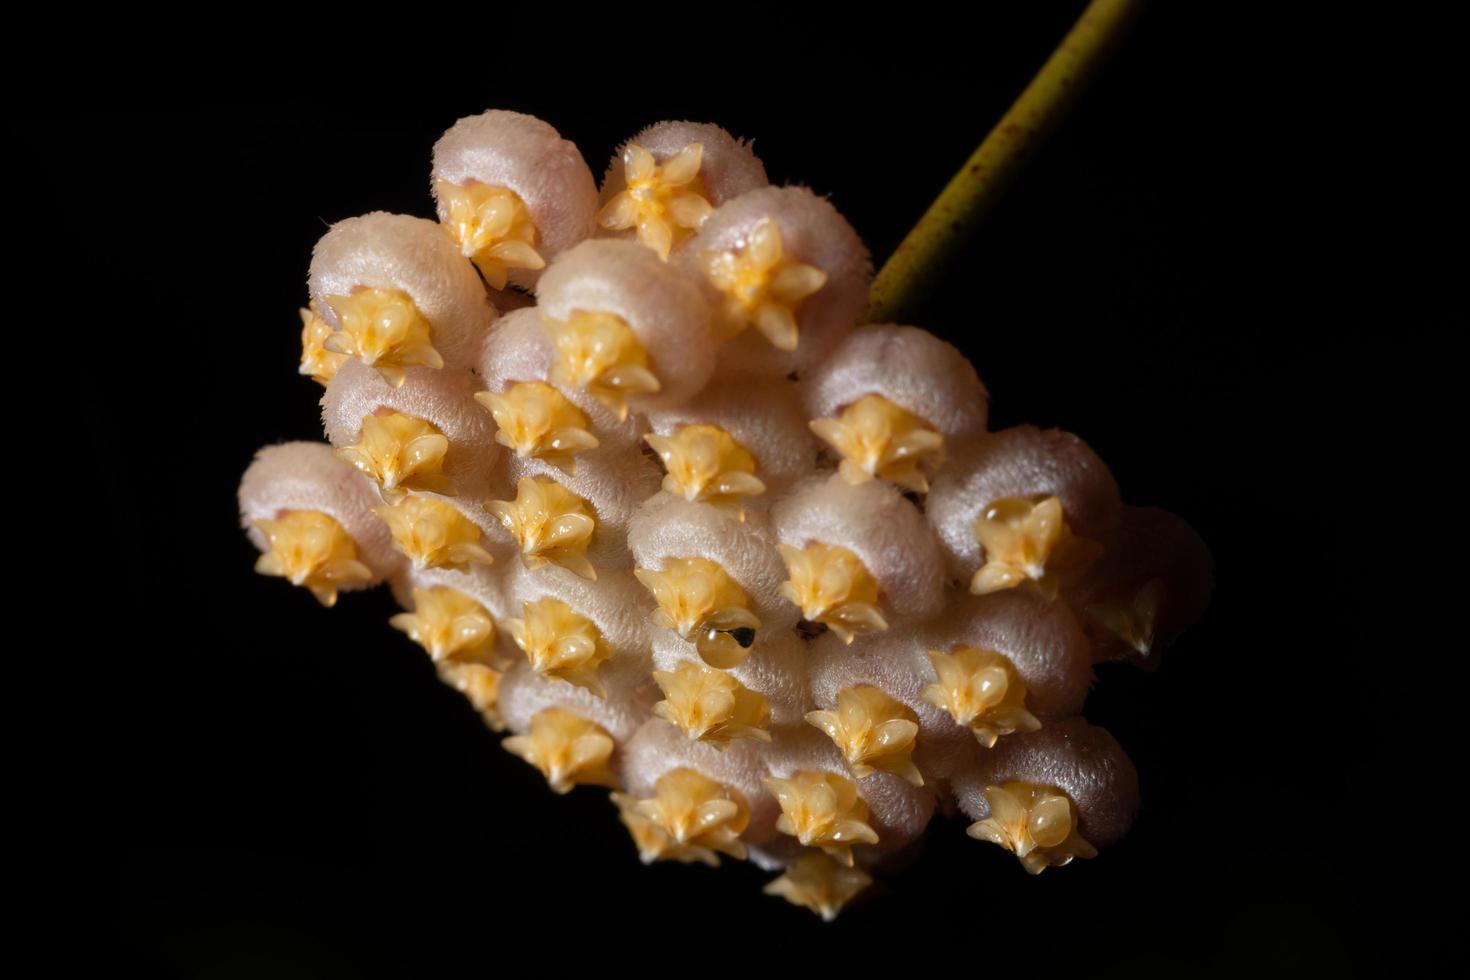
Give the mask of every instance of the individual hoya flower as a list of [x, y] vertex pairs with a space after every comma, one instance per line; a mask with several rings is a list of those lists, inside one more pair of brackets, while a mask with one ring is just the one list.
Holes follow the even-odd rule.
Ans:
[[638, 240], [667, 260], [672, 249], [687, 240], [715, 207], [744, 192], [767, 184], [764, 168], [745, 143], [738, 141], [717, 125], [682, 122], [662, 122], [646, 128], [630, 140], [612, 160], [603, 185], [598, 223], [606, 232], [635, 234]]
[[339, 523], [328, 514], [315, 511], [292, 511], [277, 519], [257, 519], [255, 525], [269, 542], [269, 548], [257, 561], [255, 568], [261, 574], [285, 577], [295, 585], [308, 587], [324, 606], [335, 605], [339, 587], [350, 584], [362, 584], [372, 579], [372, 571], [356, 558], [356, 549], [351, 538]]
[[472, 563], [489, 564], [495, 559], [481, 544], [481, 529], [460, 510], [447, 501], [420, 494], [411, 494], [390, 505], [373, 509], [388, 527], [393, 537], [394, 547], [411, 561], [415, 568], [464, 568]]
[[241, 524], [261, 554], [256, 567], [261, 574], [281, 577], [308, 589], [325, 605], [333, 605], [339, 592], [372, 586], [397, 572], [403, 561], [394, 551], [391, 537], [371, 509], [380, 502], [373, 484], [348, 465], [335, 458], [330, 447], [321, 443], [295, 442], [263, 448], [242, 477], [238, 493]]
[[375, 212], [334, 223], [313, 249], [309, 287], [317, 311], [334, 332], [322, 342], [326, 350], [356, 358], [378, 370], [395, 387], [403, 382], [405, 370], [414, 366], [464, 368], [471, 366], [495, 313], [475, 270], [434, 222], [410, 216]]
[[575, 785], [595, 785], [617, 787], [618, 777], [609, 763], [615, 744], [604, 728], [593, 722], [560, 708], [547, 708], [533, 718], [529, 733], [509, 737], [502, 743], [505, 748], [541, 771], [554, 791], [563, 795]]
[[666, 773], [657, 780], [655, 793], [651, 798], [639, 799], [623, 793], [612, 793], [612, 799], [639, 849], [641, 861], [646, 864], [659, 860], [702, 863], [717, 867], [721, 853], [743, 861], [747, 852], [739, 837], [749, 823], [749, 808], [738, 791], [687, 768], [677, 768]]
[[506, 630], [525, 654], [532, 668], [542, 675], [557, 678], [587, 689], [599, 696], [605, 696], [606, 689], [597, 675], [598, 666], [612, 655], [594, 623], [557, 599], [547, 597], [524, 603], [523, 618], [507, 619], [504, 624]]
[[730, 506], [743, 515], [739, 502], [744, 497], [765, 493], [765, 484], [754, 475], [756, 464], [753, 456], [722, 429], [709, 425], [685, 425], [669, 435], [648, 434], [643, 438], [662, 460], [667, 471], [662, 484], [665, 490], [691, 501], [703, 501], [719, 506]]
[[429, 588], [412, 588], [414, 607], [412, 611], [397, 614], [390, 619], [390, 624], [421, 645], [436, 663], [443, 660], [480, 661], [492, 659], [496, 632], [493, 617], [476, 599], [447, 585]]
[[769, 724], [770, 706], [766, 698], [748, 689], [729, 673], [685, 660], [672, 671], [654, 671], [652, 675], [665, 697], [653, 707], [655, 714], [683, 730], [690, 738], [725, 746], [734, 738], [747, 738], [770, 742]]
[[523, 562], [531, 568], [554, 562], [590, 580], [597, 577], [596, 570], [586, 558], [586, 550], [595, 528], [595, 520], [589, 512], [586, 502], [554, 481], [526, 476], [518, 482], [515, 501], [490, 501], [486, 507], [518, 542]]
[[854, 775], [861, 779], [880, 769], [900, 776], [919, 787], [925, 782], [912, 760], [914, 742], [919, 730], [912, 711], [872, 685], [858, 685], [838, 691], [838, 703], [835, 711], [811, 711], [804, 720], [828, 736], [842, 753]]
[[585, 390], [599, 398], [622, 419], [629, 410], [644, 410], [677, 404], [693, 396], [709, 379], [715, 364], [709, 308], [699, 284], [686, 271], [661, 261], [653, 252], [635, 243], [604, 239], [583, 242], [559, 257], [542, 276], [537, 293], [542, 323], [556, 349], [549, 380], [559, 386]]
[[433, 147], [433, 189], [440, 221], [463, 255], [474, 262], [492, 288], [503, 290], [508, 282], [527, 288], [535, 284], [542, 269], [563, 251], [590, 234], [596, 206], [596, 184], [579, 151], [546, 122], [528, 115], [501, 110], [494, 110], [458, 120]]
[[849, 867], [820, 852], [807, 852], [796, 858], [785, 870], [783, 874], [764, 887], [764, 893], [784, 898], [789, 902], [809, 909], [828, 922], [834, 921], [843, 908], [872, 884], [873, 878], [860, 868]]
[[559, 391], [544, 382], [529, 381], [516, 383], [503, 392], [484, 391], [474, 396], [491, 413], [497, 425], [496, 442], [515, 452], [519, 458], [536, 457], [544, 460], [570, 473], [576, 473], [576, 453], [599, 447], [599, 441], [589, 430], [588, 418]]
[[678, 260], [700, 279], [715, 311], [717, 334], [728, 339], [721, 352], [721, 368], [780, 377], [802, 372], [823, 360], [850, 331], [865, 311], [871, 271], [867, 251], [853, 229], [826, 200], [798, 187], [761, 187], [722, 204], [707, 219], [697, 235], [681, 250]]
[[333, 332], [332, 326], [325, 321], [317, 308], [316, 300], [311, 300], [308, 306], [299, 310], [302, 323], [301, 344], [302, 351], [298, 373], [310, 377], [325, 387], [332, 380], [340, 366], [350, 358], [347, 354], [334, 352], [326, 348], [325, 343]]
[[868, 808], [851, 779], [832, 773], [800, 770], [787, 778], [768, 777], [766, 787], [777, 799], [783, 812], [776, 825], [781, 832], [795, 836], [803, 845], [817, 847], [848, 867], [853, 865], [852, 845], [857, 844], [876, 844], [879, 836], [868, 823]]

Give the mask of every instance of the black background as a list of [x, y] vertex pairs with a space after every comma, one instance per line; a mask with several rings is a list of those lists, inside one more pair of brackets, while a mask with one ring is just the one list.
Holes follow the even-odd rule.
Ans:
[[[1358, 503], [1326, 491], [1372, 425], [1359, 371], [1377, 329], [1325, 310], [1323, 292], [1359, 289], [1333, 246], [1344, 162], [1306, 153], [1344, 98], [1308, 71], [1288, 85], [1264, 73], [1279, 55], [1269, 32], [1230, 31], [1202, 4], [1155, 4], [1064, 128], [1050, 142], [912, 319], [963, 348], [992, 392], [992, 428], [1029, 422], [1077, 431], [1109, 462], [1130, 502], [1163, 506], [1189, 518], [1217, 554], [1218, 590], [1209, 614], [1152, 674], [1104, 666], [1086, 713], [1121, 739], [1140, 768], [1145, 806], [1129, 838], [1094, 860], [1029, 878], [1006, 853], [964, 837], [962, 820], [937, 819], [915, 864], [832, 925], [758, 892], [766, 876], [749, 867], [641, 866], [605, 795], [592, 789], [557, 798], [437, 679], [422, 652], [385, 624], [395, 608], [385, 591], [348, 596], [335, 610], [251, 570], [255, 553], [238, 529], [233, 488], [259, 445], [320, 437], [317, 386], [294, 373], [309, 249], [332, 221], [376, 209], [430, 215], [428, 151], [454, 119], [494, 106], [540, 114], [580, 146], [596, 174], [619, 142], [659, 118], [709, 119], [753, 140], [774, 181], [804, 183], [832, 197], [881, 261], [1066, 31], [1080, 3], [980, 5], [963, 40], [918, 41], [876, 29], [855, 41], [792, 29], [777, 44], [686, 59], [657, 44], [635, 58], [637, 19], [621, 20], [623, 55], [496, 39], [471, 80], [398, 69], [391, 58], [303, 50], [205, 95], [180, 78], [99, 89], [43, 120], [48, 187], [78, 188], [84, 211], [130, 231], [112, 237], [79, 220], [63, 230], [80, 254], [58, 327], [78, 336], [77, 295], [106, 296], [105, 316], [90, 315], [79, 367], [94, 546], [120, 558], [107, 588], [87, 600], [112, 637], [67, 660], [102, 697], [83, 723], [96, 739], [73, 762], [84, 859], [57, 911], [88, 924], [84, 946], [159, 976], [407, 975], [609, 969], [874, 969], [888, 958], [916, 972], [1129, 976], [1314, 967], [1356, 976], [1383, 968], [1385, 917], [1366, 870], [1380, 852], [1362, 837], [1372, 811], [1365, 773], [1379, 769], [1354, 606], [1361, 538], [1344, 532]], [[1422, 313], [1400, 306], [1400, 329]]]

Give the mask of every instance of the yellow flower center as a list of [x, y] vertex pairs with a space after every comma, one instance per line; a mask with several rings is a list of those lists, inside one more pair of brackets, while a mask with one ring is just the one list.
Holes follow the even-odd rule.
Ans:
[[666, 261], [672, 247], [688, 237], [703, 224], [712, 209], [699, 178], [703, 148], [700, 143], [689, 144], [660, 165], [648, 150], [629, 142], [622, 154], [626, 187], [609, 201], [599, 214], [598, 221], [604, 229], [619, 231], [637, 227], [637, 238]]
[[690, 501], [702, 501], [739, 510], [741, 497], [764, 494], [766, 485], [754, 476], [756, 465], [754, 457], [724, 430], [714, 425], [694, 424], [679, 427], [672, 435], [647, 434], [643, 437], [664, 463], [667, 472], [662, 484], [664, 490]]
[[931, 473], [943, 462], [944, 438], [923, 419], [878, 394], [869, 394], [843, 409], [837, 418], [818, 419], [810, 423], [811, 430], [833, 448], [841, 458], [839, 472], [849, 484], [859, 484], [878, 477], [919, 493], [928, 492], [926, 470]]
[[393, 539], [395, 548], [411, 560], [417, 569], [444, 568], [463, 569], [471, 563], [490, 564], [494, 559], [480, 544], [481, 530], [452, 505], [436, 499], [410, 494], [391, 506], [374, 508], [374, 512], [386, 522]]
[[683, 730], [689, 738], [724, 746], [737, 737], [769, 742], [772, 738], [768, 731], [770, 708], [766, 698], [746, 688], [727, 673], [695, 663], [681, 662], [674, 671], [655, 671], [652, 676], [666, 698], [654, 705], [653, 712]]
[[528, 733], [507, 738], [502, 744], [506, 749], [539, 769], [555, 792], [566, 793], [575, 785], [595, 785], [616, 788], [619, 780], [608, 764], [616, 744], [606, 730], [596, 723], [560, 708], [545, 708], [533, 716]]
[[1015, 587], [1029, 580], [1035, 582], [1046, 594], [1054, 595], [1057, 587], [1055, 572], [1081, 566], [1095, 559], [1103, 548], [1095, 542], [1074, 536], [1066, 524], [1060, 499], [1053, 496], [1035, 502], [1018, 498], [1002, 498], [986, 506], [975, 524], [976, 537], [984, 550], [984, 562], [972, 578], [970, 592], [984, 594]]
[[526, 656], [532, 668], [544, 676], [554, 677], [588, 689], [600, 697], [605, 696], [605, 688], [597, 674], [598, 666], [612, 655], [595, 624], [557, 599], [547, 597], [523, 603], [523, 619], [505, 619], [504, 627]]
[[810, 622], [825, 624], [847, 643], [851, 643], [856, 635], [886, 630], [888, 624], [878, 608], [879, 589], [876, 581], [861, 560], [848, 549], [813, 541], [801, 549], [785, 544], [777, 546], [791, 576], [780, 587], [781, 594], [802, 610], [803, 617]]
[[879, 769], [901, 776], [917, 787], [925, 782], [911, 758], [918, 729], [913, 711], [872, 685], [858, 685], [839, 690], [837, 711], [811, 711], [804, 716], [807, 722], [827, 734], [842, 753], [854, 775], [862, 779]]
[[541, 270], [546, 264], [535, 248], [536, 229], [528, 209], [519, 196], [509, 189], [487, 185], [472, 180], [461, 186], [441, 179], [435, 182], [436, 194], [448, 213], [444, 227], [465, 256], [473, 261], [493, 289], [505, 289], [511, 269]]
[[391, 503], [401, 500], [409, 489], [452, 494], [454, 488], [441, 469], [450, 444], [447, 439], [432, 423], [396, 412], [363, 416], [357, 444], [336, 450], [335, 455], [378, 483], [384, 500]]
[[479, 392], [474, 396], [479, 403], [491, 412], [497, 426], [496, 441], [515, 452], [519, 458], [537, 457], [572, 474], [576, 472], [575, 453], [598, 447], [599, 442], [588, 430], [589, 423], [585, 414], [573, 405], [556, 388], [541, 382], [519, 382], [501, 392]]
[[962, 645], [949, 654], [932, 650], [929, 655], [937, 680], [921, 692], [924, 699], [949, 713], [958, 724], [970, 728], [982, 746], [992, 747], [1000, 736], [1019, 731], [1035, 731], [1041, 724], [1025, 707], [1026, 688], [1011, 662], [998, 652]]
[[848, 867], [853, 865], [852, 845], [861, 843], [875, 844], [879, 837], [867, 823], [869, 812], [867, 805], [860, 798], [852, 780], [838, 774], [801, 770], [787, 779], [768, 777], [762, 782], [777, 799], [782, 811], [776, 825], [779, 831], [796, 837], [803, 845], [818, 847]]
[[341, 327], [324, 339], [323, 346], [326, 351], [356, 358], [373, 367], [394, 387], [402, 386], [405, 368], [411, 366], [443, 367], [444, 362], [432, 343], [432, 327], [407, 294], [398, 290], [356, 287], [349, 296], [331, 296], [326, 299], [338, 318]]
[[1023, 781], [1010, 781], [998, 786], [987, 786], [984, 791], [991, 815], [966, 829], [969, 836], [997, 844], [1015, 853], [1029, 873], [1038, 874], [1048, 866], [1064, 866], [1076, 857], [1091, 858], [1097, 855], [1097, 850], [1077, 833], [1075, 808], [1070, 799], [1060, 790]]
[[300, 313], [302, 322], [300, 367], [298, 373], [309, 376], [323, 386], [327, 385], [340, 367], [348, 358], [347, 354], [335, 353], [327, 350], [324, 345], [333, 332], [332, 327], [321, 317], [316, 302], [312, 300], [307, 308], [301, 308]]
[[372, 572], [356, 558], [355, 544], [344, 528], [332, 516], [316, 511], [291, 511], [274, 520], [260, 519], [253, 523], [267, 539], [270, 549], [260, 556], [254, 568], [258, 573], [286, 578], [295, 585], [307, 587], [322, 604], [329, 607], [335, 604], [340, 586], [372, 579]]
[[640, 800], [623, 793], [611, 794], [621, 818], [633, 837], [645, 865], [657, 860], [696, 861], [715, 866], [719, 863], [718, 853], [744, 860], [747, 852], [738, 837], [749, 824], [749, 810], [744, 798], [738, 791], [686, 767], [668, 771], [656, 781], [654, 797]]
[[494, 651], [495, 625], [492, 617], [477, 600], [451, 587], [440, 586], [429, 588], [413, 587], [414, 611], [400, 613], [390, 618], [390, 625], [406, 634], [425, 649], [435, 662], [451, 659], [469, 661], [489, 659]]
[[765, 218], [756, 224], [745, 243], [733, 250], [710, 250], [699, 257], [706, 277], [723, 295], [718, 319], [723, 335], [730, 338], [753, 326], [772, 344], [783, 351], [795, 350], [798, 344], [798, 328], [795, 312], [803, 300], [823, 288], [828, 277], [822, 270], [784, 255], [780, 231], [773, 218]]
[[537, 568], [549, 563], [558, 564], [585, 578], [596, 580], [596, 572], [585, 554], [596, 524], [585, 500], [550, 479], [522, 477], [517, 486], [517, 495], [515, 501], [491, 501], [485, 506], [519, 542], [522, 559], [528, 568]]
[[621, 420], [628, 414], [627, 397], [659, 392], [661, 384], [649, 366], [649, 357], [631, 327], [618, 316], [602, 312], [574, 311], [566, 321], [544, 316], [541, 323], [554, 344], [556, 354], [551, 369], [551, 380], [560, 385], [587, 391], [600, 401]]
[[712, 667], [723, 668], [734, 667], [745, 659], [761, 621], [749, 609], [746, 593], [716, 562], [701, 558], [664, 558], [662, 570], [635, 569], [635, 576], [653, 595], [658, 606], [650, 619], [655, 626], [672, 630], [682, 638], [694, 642], [703, 660]]

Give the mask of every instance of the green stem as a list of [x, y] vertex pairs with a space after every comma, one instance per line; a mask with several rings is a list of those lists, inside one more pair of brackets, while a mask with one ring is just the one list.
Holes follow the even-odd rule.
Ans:
[[1143, 0], [1092, 0], [1071, 31], [882, 267], [872, 284], [868, 322], [892, 322], [901, 314], [911, 313], [939, 270], [968, 239], [1033, 152], [1076, 100]]

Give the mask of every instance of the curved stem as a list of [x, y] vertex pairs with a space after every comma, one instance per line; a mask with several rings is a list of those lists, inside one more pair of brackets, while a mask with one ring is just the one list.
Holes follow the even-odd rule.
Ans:
[[936, 199], [877, 274], [871, 289], [868, 322], [889, 322], [911, 309], [938, 271], [969, 237], [1031, 154], [1073, 103], [1144, 0], [1093, 0], [1042, 68]]

